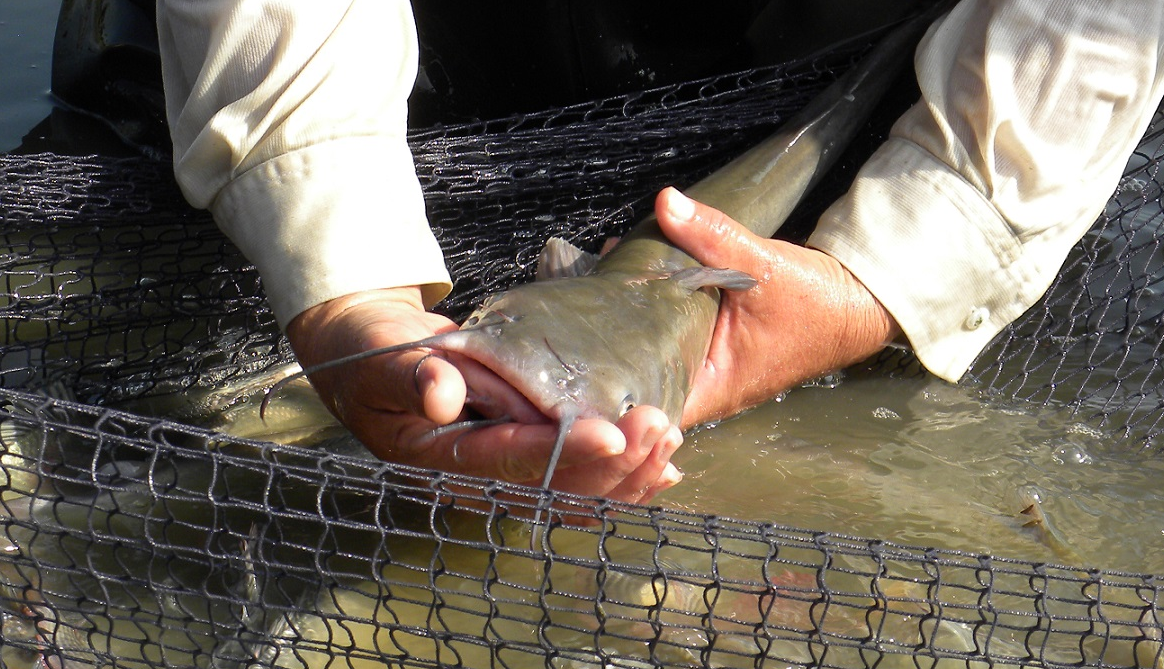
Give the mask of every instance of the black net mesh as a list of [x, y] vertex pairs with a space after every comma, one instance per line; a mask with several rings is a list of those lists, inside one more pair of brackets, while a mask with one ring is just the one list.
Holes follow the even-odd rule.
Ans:
[[930, 666], [944, 661], [1065, 667], [1159, 666], [1160, 582], [1153, 576], [1051, 566], [687, 513], [557, 496], [559, 502], [600, 522], [588, 530], [553, 524], [541, 529], [531, 550], [528, 525], [510, 518], [537, 505], [535, 492], [499, 483], [391, 466], [345, 452], [341, 442], [330, 443], [329, 452], [242, 441], [178, 424], [6, 391], [8, 422], [2, 580], [4, 659], [8, 666], [235, 666], [568, 666], [875, 666]]
[[[375, 462], [351, 439], [313, 429], [313, 448], [240, 439], [245, 430], [216, 423], [224, 412], [241, 411], [292, 359], [262, 298], [258, 276], [203, 213], [188, 209], [173, 184], [168, 163], [42, 154], [0, 156], [0, 203], [4, 234], [2, 412], [4, 535], [0, 539], [0, 656], [5, 666], [232, 667], [236, 666], [697, 667], [1024, 665], [1051, 667], [1161, 667], [1161, 584], [1154, 575], [1054, 566], [676, 511], [554, 495], [559, 505], [594, 524], [581, 528], [551, 523], [534, 531], [520, 519], [548, 492]], [[862, 44], [820, 58], [507, 120], [419, 132], [411, 139], [431, 216], [456, 280], [454, 296], [439, 308], [455, 318], [488, 293], [528, 278], [541, 241], [556, 234], [592, 248], [642, 215], [660, 186], [689, 183], [772, 130], [855, 58]], [[1126, 437], [1131, 450], [1159, 436], [1160, 198], [1158, 116], [1105, 215], [1077, 248], [1048, 296], [981, 357], [970, 380], [990, 396], [1063, 408]], [[878, 364], [883, 373], [911, 368], [899, 359]], [[881, 126], [857, 152], [875, 146]]]
[[1160, 166], [1164, 118], [1159, 111], [1100, 220], [1076, 247], [1042, 302], [1022, 317], [980, 357], [972, 372], [972, 379], [998, 395], [1041, 403], [1056, 402], [1072, 408], [1085, 418], [1111, 426], [1151, 447], [1160, 430], [1162, 398], [1160, 391], [1162, 322], [1160, 229], [1164, 219], [1159, 198], [1162, 194]]

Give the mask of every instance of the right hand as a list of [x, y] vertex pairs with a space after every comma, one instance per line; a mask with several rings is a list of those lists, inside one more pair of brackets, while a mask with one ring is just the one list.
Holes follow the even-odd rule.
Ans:
[[765, 401], [805, 381], [861, 361], [881, 350], [901, 333], [897, 322], [869, 290], [839, 261], [820, 251], [779, 240], [761, 238], [718, 210], [693, 200], [673, 188], [664, 189], [656, 200], [656, 210], [660, 227], [668, 239], [706, 266], [735, 268], [757, 278], [759, 283], [748, 291], [724, 291], [708, 355], [696, 375], [684, 408], [683, 423], [689, 425], [729, 416]]
[[[539, 484], [558, 430], [542, 416], [531, 417], [527, 402], [513, 388], [480, 365], [460, 357], [444, 358], [425, 348], [378, 356], [314, 374], [311, 380], [324, 403], [376, 456], [392, 462], [535, 485]], [[579, 419], [568, 436], [552, 484], [553, 489], [635, 503], [646, 502], [659, 492], [677, 483], [681, 476], [669, 460], [683, 438], [661, 410], [641, 406], [623, 416], [616, 425], [600, 419]], [[362, 292], [330, 300], [300, 314], [287, 326], [287, 335], [303, 368], [361, 351], [413, 341], [458, 328], [451, 320], [424, 310], [418, 287], [405, 287]], [[495, 415], [516, 415], [516, 422], [431, 437], [433, 428], [464, 418], [467, 400], [474, 405], [485, 403]]]

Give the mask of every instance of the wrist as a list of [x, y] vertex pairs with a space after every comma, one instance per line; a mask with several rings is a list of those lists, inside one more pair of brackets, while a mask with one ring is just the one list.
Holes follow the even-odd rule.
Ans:
[[844, 282], [848, 287], [850, 298], [850, 305], [845, 309], [851, 313], [841, 321], [846, 324], [838, 338], [838, 368], [854, 364], [863, 360], [892, 344], [902, 336], [902, 331], [895, 318], [861, 281], [838, 261], [833, 260], [844, 275]]
[[789, 245], [784, 247], [784, 256], [801, 269], [800, 280], [808, 288], [801, 306], [802, 316], [816, 323], [812, 337], [817, 339], [819, 345], [806, 361], [805, 374], [821, 373], [844, 368], [862, 361], [882, 350], [900, 335], [900, 328], [892, 315], [860, 279], [841, 262], [830, 254], [816, 249]]

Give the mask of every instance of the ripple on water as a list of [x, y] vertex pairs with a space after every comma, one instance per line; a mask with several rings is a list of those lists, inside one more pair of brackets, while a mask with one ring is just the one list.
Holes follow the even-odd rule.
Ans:
[[[834, 387], [805, 388], [712, 429], [691, 434], [676, 460], [690, 476], [660, 499], [695, 511], [959, 550], [980, 551], [1017, 559], [1064, 562], [1063, 554], [1077, 556], [1082, 565], [1141, 572], [1164, 572], [1164, 463], [1111, 435], [1051, 410], [993, 403], [972, 391], [935, 380], [849, 378]], [[1069, 553], [1051, 546], [1027, 526], [1015, 490], [1033, 484], [1043, 496], [1043, 507]]]

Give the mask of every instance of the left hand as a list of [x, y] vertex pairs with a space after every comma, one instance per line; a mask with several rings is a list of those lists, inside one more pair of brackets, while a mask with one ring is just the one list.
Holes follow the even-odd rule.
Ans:
[[[327, 406], [374, 454], [388, 461], [539, 486], [558, 428], [544, 420], [510, 423], [431, 437], [432, 429], [467, 416], [463, 412], [468, 396], [488, 397], [496, 402], [509, 398], [517, 392], [485, 368], [459, 356], [429, 356], [421, 349], [378, 356], [312, 375], [311, 382]], [[568, 436], [552, 484], [553, 489], [641, 504], [679, 481], [682, 474], [668, 461], [682, 442], [682, 436], [661, 410], [641, 405], [612, 423], [599, 419], [577, 420]], [[286, 332], [301, 363], [305, 367], [364, 350], [413, 341], [457, 328], [453, 322], [424, 310], [418, 287], [402, 287], [351, 294], [314, 306], [291, 320]]]
[[685, 427], [733, 414], [763, 402], [800, 383], [861, 361], [882, 349], [901, 332], [895, 320], [859, 280], [838, 261], [823, 252], [782, 241], [758, 237], [722, 212], [692, 200], [673, 188], [662, 190], [656, 201], [656, 212], [662, 232], [674, 243], [708, 267], [736, 269], [748, 273], [760, 282], [748, 291], [724, 291], [710, 349], [686, 402], [681, 424]]

